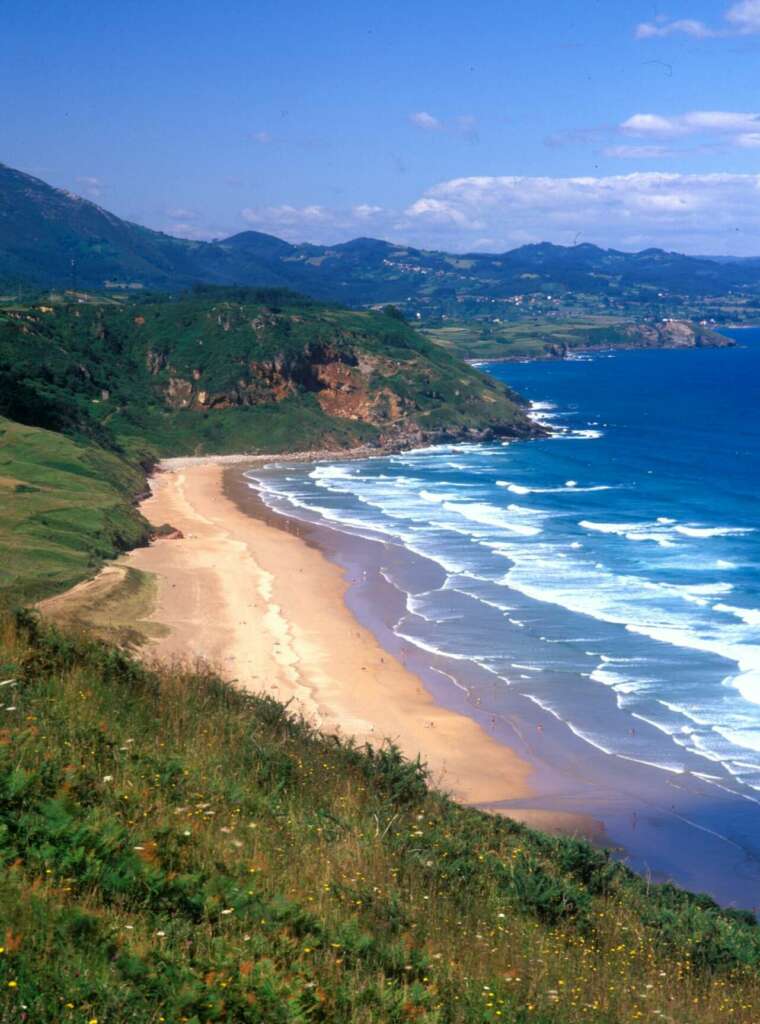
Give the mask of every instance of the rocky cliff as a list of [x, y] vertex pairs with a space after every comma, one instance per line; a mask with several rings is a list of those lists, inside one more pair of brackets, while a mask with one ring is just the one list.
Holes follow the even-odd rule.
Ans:
[[259, 451], [370, 444], [383, 449], [449, 440], [541, 436], [542, 429], [530, 420], [520, 399], [500, 384], [434, 346], [396, 316], [329, 308], [288, 293], [210, 290], [179, 299], [120, 305], [65, 305], [44, 311], [39, 308], [6, 312], [0, 323], [0, 370], [21, 377], [41, 395], [73, 402], [80, 413], [125, 442], [146, 441], [161, 454], [184, 454], [190, 451]]

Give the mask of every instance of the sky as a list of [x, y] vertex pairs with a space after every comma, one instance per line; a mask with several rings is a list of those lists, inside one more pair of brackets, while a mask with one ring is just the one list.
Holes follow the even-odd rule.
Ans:
[[331, 244], [361, 235], [449, 251], [502, 251], [528, 242], [591, 243], [633, 251], [651, 246], [710, 255], [760, 255], [760, 0], [562, 0], [475, 0], [467, 5], [451, 0], [389, 0], [373, 6], [350, 1], [119, 0], [4, 0], [2, 7], [3, 56], [0, 65], [0, 161], [84, 196], [127, 219], [182, 237], [208, 239], [253, 229], [288, 239]]

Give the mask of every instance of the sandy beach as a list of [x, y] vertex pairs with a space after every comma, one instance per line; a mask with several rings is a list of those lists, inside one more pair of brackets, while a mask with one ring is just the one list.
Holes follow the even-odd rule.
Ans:
[[[181, 461], [153, 477], [151, 494], [140, 509], [154, 525], [168, 523], [183, 533], [182, 539], [154, 541], [149, 547], [135, 550], [117, 564], [155, 574], [154, 608], [142, 617], [158, 626], [145, 654], [166, 659], [205, 660], [238, 686], [278, 697], [323, 730], [378, 744], [391, 739], [409, 757], [419, 756], [428, 766], [434, 783], [464, 803], [486, 803], [529, 798], [531, 766], [489, 735], [475, 721], [438, 706], [417, 677], [385, 651], [372, 634], [355, 620], [343, 602], [347, 584], [340, 569], [295, 535], [242, 512], [223, 490], [223, 466], [213, 461]], [[541, 824], [551, 824], [540, 811]]]

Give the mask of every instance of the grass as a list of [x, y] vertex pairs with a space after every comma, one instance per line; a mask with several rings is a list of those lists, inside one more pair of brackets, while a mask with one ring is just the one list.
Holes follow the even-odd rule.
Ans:
[[149, 619], [157, 603], [158, 588], [156, 575], [118, 563], [109, 565], [94, 578], [83, 582], [80, 586], [44, 601], [39, 607], [46, 620], [64, 628], [86, 630], [91, 635], [115, 644], [125, 649], [134, 650], [168, 633], [168, 627]]
[[280, 402], [200, 412], [196, 410], [172, 411], [160, 408], [143, 409], [135, 414], [130, 411], [118, 413], [109, 421], [128, 450], [138, 450], [147, 443], [163, 454], [172, 456], [205, 454], [276, 453], [296, 451], [339, 450], [376, 442], [379, 430], [370, 424], [350, 421], [323, 413], [313, 395], [295, 395]]
[[425, 336], [454, 355], [475, 359], [528, 359], [552, 357], [572, 349], [613, 347], [617, 345], [630, 346], [636, 343], [637, 325], [628, 318], [599, 315], [574, 317], [570, 320], [538, 317], [513, 323], [476, 322], [424, 330]]
[[149, 526], [133, 507], [132, 500], [145, 486], [145, 477], [140, 467], [86, 439], [79, 440], [48, 430], [22, 425], [0, 417], [0, 585], [0, 597], [22, 601], [37, 599], [59, 591], [94, 573], [101, 565], [121, 551], [145, 543]]
[[270, 698], [237, 692], [202, 668], [165, 667], [151, 672], [110, 646], [45, 626], [23, 613], [0, 624], [0, 1021], [197, 1024], [201, 1022], [367, 1024], [371, 1022], [593, 1024], [665, 1020], [680, 1024], [757, 1021], [760, 1010], [760, 930], [746, 914], [722, 911], [709, 899], [649, 885], [585, 843], [542, 835], [515, 823], [458, 806], [427, 787], [422, 766], [404, 761], [391, 746], [372, 751], [317, 733]]
[[620, 330], [625, 326], [630, 327], [630, 322], [618, 317], [576, 317], [572, 321], [540, 318], [512, 323], [472, 323], [424, 330], [426, 336], [453, 354], [466, 358], [506, 358], [510, 359], [545, 358], [553, 354], [555, 346], [566, 346], [570, 348], [631, 342]]

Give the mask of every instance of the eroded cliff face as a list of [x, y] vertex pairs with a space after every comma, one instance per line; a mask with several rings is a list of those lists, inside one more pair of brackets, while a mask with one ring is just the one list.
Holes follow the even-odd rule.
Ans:
[[[171, 410], [211, 411], [277, 403], [299, 394], [312, 394], [323, 411], [330, 416], [365, 423], [378, 428], [378, 444], [387, 447], [400, 447], [440, 440], [486, 440], [497, 436], [540, 437], [544, 430], [521, 412], [500, 424], [497, 408], [506, 398], [502, 387], [495, 382], [484, 390], [480, 382], [473, 390], [473, 380], [463, 376], [450, 396], [454, 402], [472, 400], [474, 389], [482, 407], [494, 406], [494, 421], [472, 427], [466, 424], [434, 425], [420, 402], [420, 396], [434, 402], [443, 399], [435, 373], [431, 372], [424, 359], [413, 356], [406, 360], [318, 343], [304, 345], [302, 352], [276, 355], [269, 359], [254, 361], [236, 360], [237, 381], [222, 388], [214, 387], [209, 374], [200, 368], [181, 371], [164, 356], [149, 350], [146, 360], [147, 369], [155, 378], [164, 403]], [[250, 324], [256, 330], [266, 326], [264, 320]], [[404, 386], [415, 373], [415, 387]]]
[[718, 333], [706, 326], [680, 320], [665, 320], [658, 323], [648, 323], [632, 324], [626, 329], [625, 333], [637, 347], [686, 348], [701, 347], [725, 347], [735, 345], [734, 341]]
[[156, 376], [166, 370], [163, 388], [164, 403], [171, 409], [223, 409], [279, 402], [299, 392], [313, 392], [322, 409], [332, 415], [372, 423], [396, 419], [410, 408], [410, 403], [404, 401], [389, 388], [382, 385], [381, 378], [394, 372], [398, 364], [376, 357], [336, 351], [322, 346], [306, 348], [299, 358], [276, 356], [272, 359], [245, 363], [239, 359], [239, 377], [236, 383], [221, 390], [206, 382], [204, 372], [196, 367], [186, 377], [163, 358], [149, 351], [147, 362], [149, 371]]

